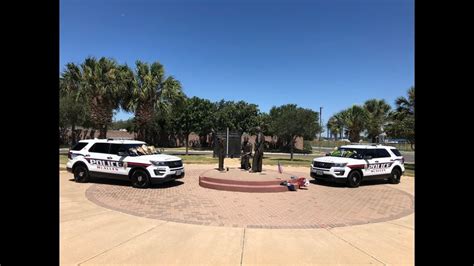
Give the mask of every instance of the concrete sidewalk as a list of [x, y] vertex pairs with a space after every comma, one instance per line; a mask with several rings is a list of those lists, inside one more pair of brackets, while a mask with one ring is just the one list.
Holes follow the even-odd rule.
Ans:
[[[380, 223], [333, 228], [309, 229], [268, 229], [221, 227], [176, 223], [134, 216], [99, 207], [85, 198], [85, 190], [93, 184], [82, 184], [71, 182], [71, 175], [61, 170], [60, 175], [60, 253], [61, 265], [96, 264], [160, 264], [164, 265], [177, 264], [243, 265], [264, 264], [280, 265], [297, 264], [414, 264], [414, 214], [395, 220]], [[414, 177], [404, 177], [397, 188], [412, 194], [414, 190]]]

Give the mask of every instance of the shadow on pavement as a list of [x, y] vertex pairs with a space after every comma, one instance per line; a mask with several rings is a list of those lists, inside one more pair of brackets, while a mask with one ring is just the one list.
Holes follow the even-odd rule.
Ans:
[[[316, 180], [312, 179], [314, 180], [310, 180], [310, 183], [317, 185], [320, 185], [330, 187], [347, 187], [347, 185], [346, 184], [338, 183], [322, 180]], [[389, 180], [365, 180], [367, 181], [362, 181], [362, 183], [360, 185], [361, 187], [366, 186], [380, 185], [387, 184], [391, 184], [387, 181]]]
[[[120, 180], [104, 178], [99, 178], [95, 177], [90, 179], [88, 183], [101, 184], [111, 185], [124, 186], [132, 187], [132, 185], [130, 181], [124, 180]], [[176, 187], [184, 184], [184, 182], [178, 180], [174, 180], [172, 181], [167, 182], [160, 184], [153, 184], [147, 189], [163, 189], [167, 188]], [[75, 182], [74, 179], [69, 179], [69, 181]]]

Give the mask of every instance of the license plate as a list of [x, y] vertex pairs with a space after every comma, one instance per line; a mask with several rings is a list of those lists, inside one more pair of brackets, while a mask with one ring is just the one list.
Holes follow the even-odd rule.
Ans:
[[181, 175], [182, 174], [182, 170], [177, 170], [175, 174], [177, 175]]
[[324, 175], [323, 171], [321, 170], [316, 170], [316, 175]]

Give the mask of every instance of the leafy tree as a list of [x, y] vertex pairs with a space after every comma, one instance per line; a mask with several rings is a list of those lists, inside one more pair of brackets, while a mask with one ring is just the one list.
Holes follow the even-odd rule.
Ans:
[[62, 82], [65, 89], [68, 92], [74, 93], [77, 102], [85, 102], [89, 103], [91, 120], [95, 128], [100, 130], [99, 138], [106, 138], [107, 130], [108, 125], [112, 122], [113, 110], [117, 109], [121, 105], [124, 94], [131, 83], [133, 76], [131, 70], [126, 66], [119, 65], [115, 60], [103, 57], [98, 60], [93, 57], [89, 57], [79, 66], [73, 63], [68, 63], [65, 70], [62, 74]]
[[233, 119], [234, 119], [234, 128], [241, 134], [244, 132], [249, 132], [251, 129], [256, 127], [258, 123], [259, 110], [257, 105], [247, 103], [243, 101], [238, 101], [240, 102], [235, 103]]
[[410, 142], [412, 150], [415, 150], [415, 88], [411, 87], [408, 91], [408, 98], [400, 97], [396, 99], [396, 110], [389, 115], [390, 121], [387, 127], [387, 132], [389, 136], [397, 138], [402, 138], [406, 139]]
[[366, 127], [368, 134], [368, 138], [374, 143], [376, 142], [376, 138], [382, 133], [382, 127], [386, 124], [391, 107], [384, 100], [370, 99], [364, 103], [364, 109], [366, 110], [367, 116]]
[[[262, 112], [261, 114], [260, 112], [256, 119], [256, 126], [260, 126], [261, 130], [263, 131], [264, 135], [272, 136], [272, 137], [276, 134], [272, 131], [271, 124], [271, 116], [267, 113]], [[255, 128], [251, 128], [249, 131], [250, 134], [255, 134]]]
[[233, 115], [234, 115], [235, 111], [236, 111], [235, 106], [232, 101], [228, 101], [222, 100], [220, 101], [215, 103], [216, 109], [214, 125], [214, 129], [218, 131], [227, 129], [228, 127], [231, 131], [235, 129], [235, 123]]
[[189, 98], [191, 99], [186, 99], [182, 108], [176, 114], [174, 122], [174, 127], [180, 131], [185, 136], [186, 154], [188, 154], [189, 140], [189, 135], [193, 132], [200, 134], [203, 133], [207, 134], [212, 126], [213, 124], [213, 104], [209, 100], [196, 97]]
[[319, 113], [312, 110], [298, 107], [294, 104], [288, 104], [277, 107], [272, 107], [269, 114], [271, 119], [270, 130], [276, 134], [280, 138], [284, 139], [290, 147], [291, 156], [291, 160], [293, 160], [293, 152], [295, 143], [297, 137], [302, 137], [308, 139], [313, 139], [316, 134], [321, 131], [321, 127], [318, 122], [319, 120]]
[[136, 70], [132, 84], [134, 86], [130, 86], [124, 101], [125, 111], [133, 111], [135, 114], [134, 122], [138, 133], [136, 137], [140, 140], [147, 140], [145, 132], [150, 131], [149, 126], [152, 122], [154, 116], [158, 110], [162, 113], [167, 114], [173, 105], [180, 104], [184, 99], [184, 94], [180, 82], [171, 76], [165, 77], [164, 67], [158, 61], [150, 65], [140, 61], [136, 61]]
[[249, 132], [257, 126], [259, 121], [259, 111], [258, 106], [254, 104], [250, 104], [244, 101], [238, 101], [238, 102], [222, 100], [216, 103], [215, 102], [216, 108], [216, 117], [214, 125], [216, 130], [225, 130], [227, 127], [231, 130], [235, 130], [241, 133], [245, 132]]

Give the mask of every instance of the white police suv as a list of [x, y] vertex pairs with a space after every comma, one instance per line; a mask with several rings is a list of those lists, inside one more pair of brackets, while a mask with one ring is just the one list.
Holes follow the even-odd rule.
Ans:
[[161, 183], [185, 177], [185, 173], [182, 161], [179, 157], [161, 154], [152, 146], [148, 146], [145, 142], [132, 140], [91, 139], [89, 140], [81, 140], [75, 146], [70, 149], [68, 156], [67, 170], [73, 174], [76, 182], [87, 182], [90, 177], [97, 177], [130, 180], [133, 186], [139, 188], [145, 188], [152, 184]]
[[330, 153], [323, 157], [315, 158], [312, 163], [310, 175], [317, 180], [324, 180], [345, 183], [350, 187], [358, 187], [363, 180], [376, 179], [388, 179], [391, 184], [398, 184], [402, 175], [405, 170], [403, 157], [395, 147], [378, 145], [345, 145]]

